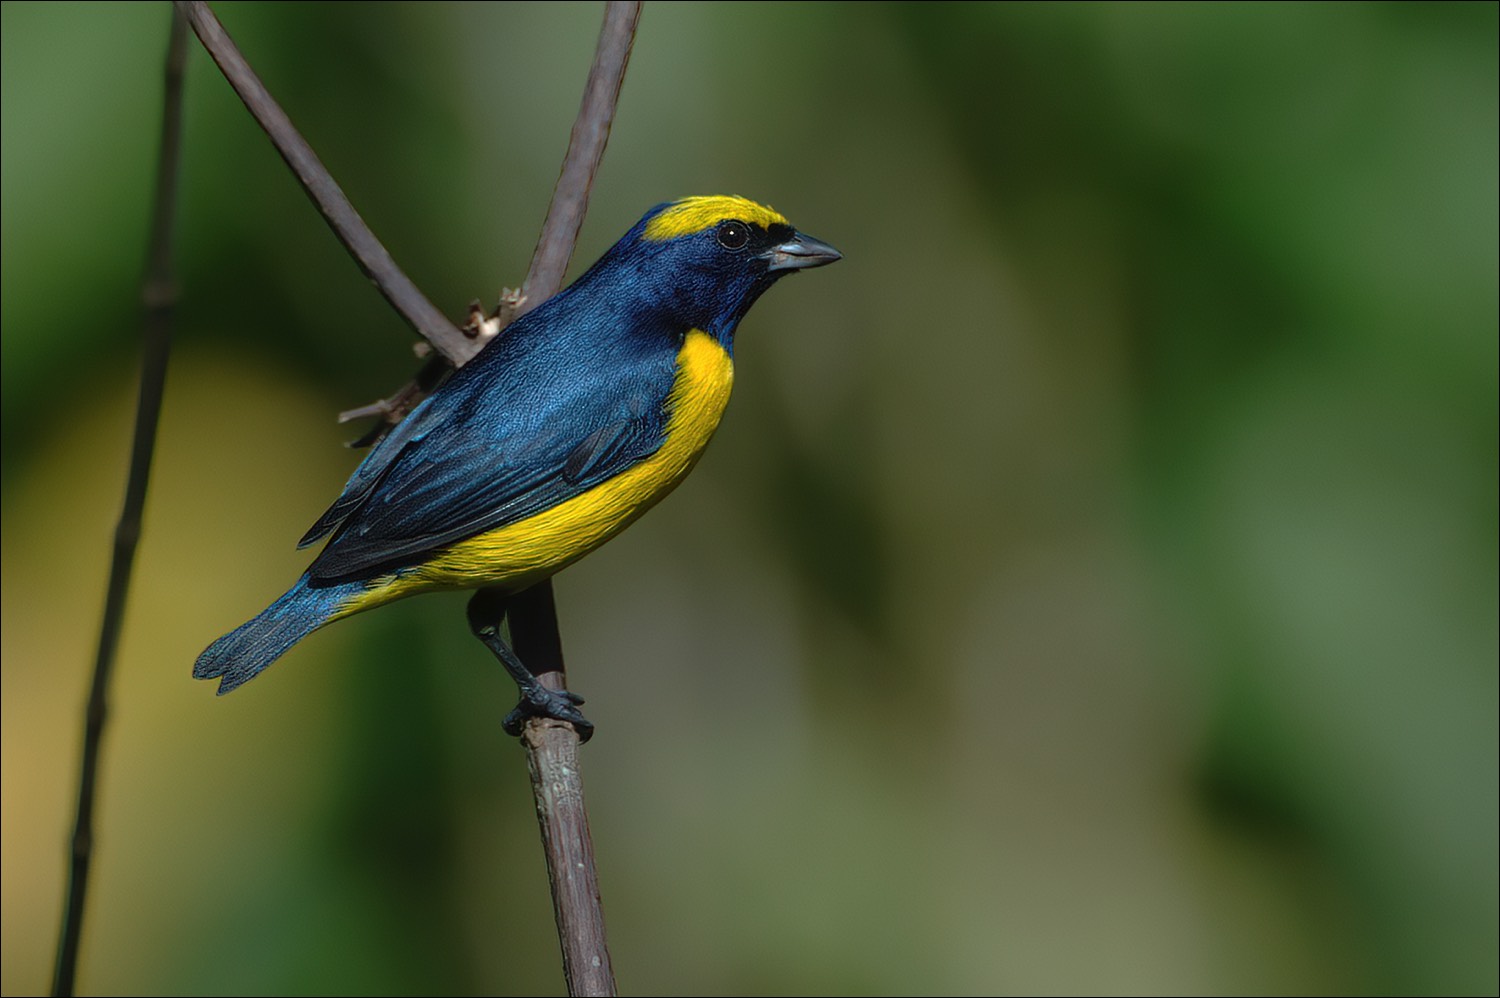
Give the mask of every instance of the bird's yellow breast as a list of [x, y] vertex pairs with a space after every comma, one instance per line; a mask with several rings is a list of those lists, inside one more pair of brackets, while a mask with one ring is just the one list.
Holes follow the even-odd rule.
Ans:
[[420, 566], [373, 580], [369, 587], [340, 608], [339, 618], [421, 591], [497, 584], [516, 592], [554, 573], [612, 538], [673, 489], [693, 467], [713, 434], [728, 403], [733, 381], [733, 360], [713, 338], [700, 330], [690, 330], [678, 355], [677, 372], [667, 402], [668, 419], [663, 442], [656, 452], [623, 472], [574, 497], [531, 517], [449, 545]]

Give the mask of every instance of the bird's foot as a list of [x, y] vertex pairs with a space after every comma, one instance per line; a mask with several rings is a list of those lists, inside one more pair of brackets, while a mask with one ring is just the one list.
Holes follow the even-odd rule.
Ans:
[[521, 697], [516, 707], [503, 719], [502, 726], [504, 731], [513, 736], [519, 736], [527, 720], [533, 717], [554, 719], [572, 724], [578, 734], [580, 742], [588, 742], [594, 731], [594, 725], [576, 708], [585, 702], [581, 696], [568, 690], [552, 691], [539, 682], [521, 688]]

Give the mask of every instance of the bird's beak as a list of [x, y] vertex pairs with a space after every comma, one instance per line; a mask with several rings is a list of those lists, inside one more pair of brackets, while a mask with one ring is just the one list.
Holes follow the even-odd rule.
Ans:
[[841, 259], [843, 255], [830, 245], [812, 237], [795, 232], [791, 239], [773, 247], [761, 255], [768, 263], [768, 270], [772, 272], [803, 269], [825, 265]]

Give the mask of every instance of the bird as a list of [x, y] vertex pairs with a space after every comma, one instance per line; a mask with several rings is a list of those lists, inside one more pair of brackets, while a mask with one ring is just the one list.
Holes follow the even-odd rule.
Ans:
[[[195, 678], [218, 681], [221, 696], [254, 678], [309, 634], [334, 621], [422, 592], [478, 588], [503, 600], [553, 575], [612, 538], [678, 485], [695, 465], [720, 422], [732, 390], [735, 330], [755, 301], [781, 277], [842, 259], [833, 246], [798, 231], [775, 209], [739, 196], [709, 195], [657, 204], [570, 286], [512, 323], [437, 388], [370, 450], [336, 499], [298, 542], [301, 548], [329, 538], [300, 579], [260, 614], [213, 642], [194, 663]], [[514, 735], [531, 715], [570, 721], [585, 739], [592, 731], [576, 694], [544, 688], [495, 630], [475, 629], [517, 683], [522, 699], [503, 726]]]

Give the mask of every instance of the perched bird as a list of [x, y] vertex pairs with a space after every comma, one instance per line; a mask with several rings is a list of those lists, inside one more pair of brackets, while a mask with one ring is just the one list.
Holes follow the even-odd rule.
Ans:
[[[256, 617], [213, 643], [196, 661], [194, 677], [219, 680], [220, 696], [252, 679], [309, 633], [335, 620], [423, 591], [486, 587], [512, 595], [552, 575], [616, 535], [677, 485], [693, 467], [719, 423], [731, 392], [734, 332], [761, 293], [784, 275], [841, 259], [833, 247], [796, 231], [780, 213], [745, 198], [705, 195], [655, 207], [571, 286], [513, 323], [427, 398], [369, 452], [335, 501], [304, 535], [299, 547], [333, 536], [294, 586]], [[480, 634], [519, 684], [522, 703], [506, 722], [510, 731], [534, 713], [573, 721], [587, 735], [577, 696], [543, 688], [496, 633]]]

